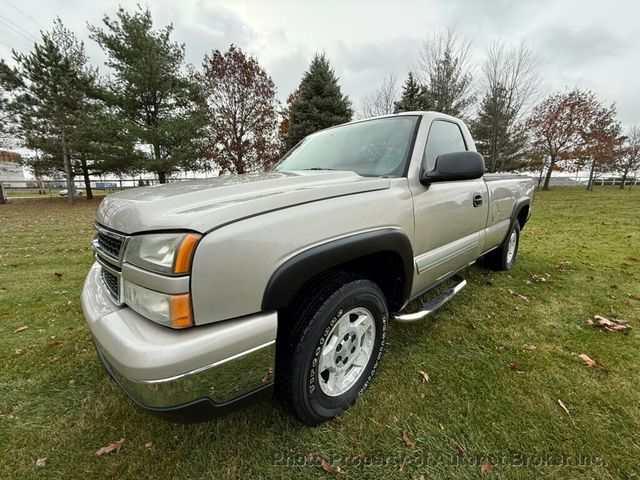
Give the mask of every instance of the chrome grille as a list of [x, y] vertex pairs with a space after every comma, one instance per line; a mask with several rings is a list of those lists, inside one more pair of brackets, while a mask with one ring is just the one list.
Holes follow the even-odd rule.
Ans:
[[104, 285], [107, 291], [114, 301], [115, 300], [118, 304], [120, 299], [119, 277], [107, 270], [103, 267], [101, 271], [101, 277]]
[[96, 223], [97, 234], [92, 243], [96, 259], [101, 266], [101, 279], [107, 292], [113, 301], [118, 305], [122, 305], [121, 292], [121, 267], [124, 253], [129, 237], [107, 229]]
[[123, 243], [123, 238], [121, 237], [119, 238], [112, 235], [107, 234], [103, 232], [99, 231], [97, 235], [98, 243], [99, 248], [110, 256], [115, 259], [119, 259]]

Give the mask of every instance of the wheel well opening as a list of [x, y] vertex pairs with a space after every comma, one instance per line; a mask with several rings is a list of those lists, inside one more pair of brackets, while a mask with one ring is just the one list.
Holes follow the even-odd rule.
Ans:
[[529, 212], [529, 205], [524, 205], [518, 213], [517, 218], [518, 224], [519, 222], [520, 229], [523, 229], [527, 221], [528, 216]]
[[335, 272], [344, 272], [356, 277], [369, 279], [379, 286], [384, 295], [390, 312], [400, 311], [404, 304], [404, 289], [407, 279], [405, 273], [402, 259], [398, 253], [391, 251], [382, 251], [357, 258], [334, 266], [317, 274], [302, 285], [297, 290], [291, 303], [285, 308], [286, 312], [294, 304], [298, 303], [301, 297], [305, 297], [309, 292], [324, 283], [323, 278]]

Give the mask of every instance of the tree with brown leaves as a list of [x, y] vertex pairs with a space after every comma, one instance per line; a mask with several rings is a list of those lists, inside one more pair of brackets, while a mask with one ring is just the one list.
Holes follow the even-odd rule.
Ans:
[[604, 107], [591, 91], [575, 89], [568, 92], [551, 95], [536, 106], [526, 124], [532, 139], [533, 149], [543, 154], [546, 158], [542, 165], [544, 177], [543, 189], [548, 191], [552, 172], [560, 167], [570, 165], [590, 157], [597, 163], [591, 163], [595, 168], [599, 162], [603, 164], [607, 144], [612, 145], [611, 135], [615, 134], [611, 124], [614, 120], [616, 106]]
[[261, 170], [271, 165], [278, 157], [277, 131], [278, 125], [276, 91], [273, 80], [261, 67], [256, 58], [247, 55], [238, 47], [232, 44], [226, 52], [215, 50], [205, 58], [203, 65], [204, 70], [202, 77], [207, 98], [209, 139], [204, 152], [205, 157], [215, 162], [223, 173], [241, 174]]

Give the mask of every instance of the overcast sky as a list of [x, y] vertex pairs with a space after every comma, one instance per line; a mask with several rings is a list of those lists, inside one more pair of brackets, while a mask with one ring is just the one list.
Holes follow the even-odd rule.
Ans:
[[[415, 60], [421, 43], [434, 32], [452, 26], [461, 34], [472, 40], [476, 73], [485, 47], [498, 38], [513, 44], [525, 41], [538, 56], [542, 94], [574, 87], [593, 89], [605, 103], [616, 101], [620, 120], [626, 125], [640, 123], [640, 49], [640, 2], [628, 0], [573, 1], [439, 0], [277, 1], [150, 0], [139, 2], [151, 9], [156, 25], [174, 24], [176, 40], [185, 43], [187, 60], [199, 67], [205, 54], [215, 48], [226, 49], [231, 42], [255, 55], [275, 81], [281, 100], [296, 87], [314, 52], [325, 51], [339, 77], [341, 85], [357, 107], [362, 95], [375, 89], [383, 77], [393, 73], [402, 82]], [[23, 52], [28, 51], [42, 26], [49, 28], [54, 17], [59, 16], [86, 44], [88, 53], [93, 63], [100, 65], [104, 59], [98, 47], [87, 36], [86, 22], [99, 25], [104, 14], [114, 14], [119, 4], [134, 10], [135, 2], [104, 0], [98, 3], [85, 0], [0, 0], [0, 56], [9, 59], [11, 47]]]

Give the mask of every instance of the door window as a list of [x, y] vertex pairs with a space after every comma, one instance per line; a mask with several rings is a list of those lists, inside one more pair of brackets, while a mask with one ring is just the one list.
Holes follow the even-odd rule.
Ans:
[[459, 126], [455, 123], [449, 121], [439, 120], [435, 120], [431, 125], [425, 150], [423, 160], [423, 165], [426, 160], [427, 171], [432, 171], [435, 167], [435, 162], [437, 157], [442, 154], [463, 151], [467, 150], [462, 133]]

